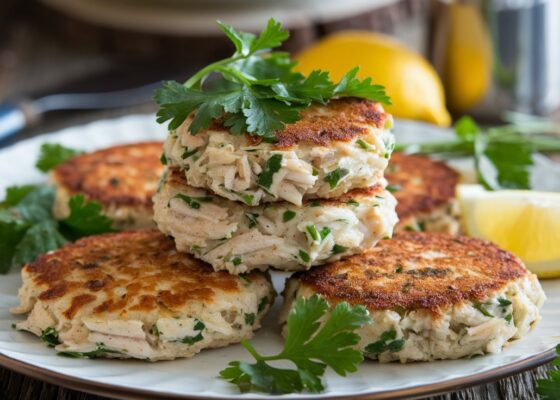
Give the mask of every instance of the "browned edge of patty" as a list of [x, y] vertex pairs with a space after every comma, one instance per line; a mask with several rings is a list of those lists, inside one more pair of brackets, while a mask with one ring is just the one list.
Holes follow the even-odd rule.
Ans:
[[[353, 304], [361, 304], [372, 310], [426, 310], [435, 316], [439, 315], [441, 310], [451, 305], [467, 301], [482, 300], [492, 291], [500, 289], [513, 280], [525, 276], [528, 272], [519, 259], [510, 253], [489, 242], [474, 238], [416, 232], [405, 232], [397, 234], [391, 239], [381, 241], [374, 247], [361, 254], [339, 261], [315, 268], [308, 272], [294, 274], [299, 281], [333, 302], [347, 301]], [[447, 257], [431, 259], [422, 257], [431, 253], [444, 253]]]
[[[180, 312], [182, 307], [191, 301], [213, 302], [216, 289], [236, 293], [240, 288], [240, 278], [224, 272], [215, 272], [210, 265], [187, 255], [176, 251], [173, 240], [156, 230], [144, 230], [91, 236], [66, 245], [55, 251], [39, 256], [37, 260], [24, 267], [35, 285], [41, 289], [38, 299], [43, 302], [47, 302], [71, 295], [68, 308], [62, 314], [70, 320], [83, 306], [96, 301], [93, 314], [108, 312], [147, 312], [157, 309], [172, 312]], [[246, 274], [247, 279], [251, 279], [256, 274]], [[117, 290], [125, 290], [122, 295]]]
[[104, 205], [129, 206], [139, 206], [151, 209], [153, 196], [160, 176], [163, 171], [163, 166], [160, 161], [163, 143], [157, 141], [120, 145], [77, 156], [60, 165], [52, 172], [53, 180], [72, 195], [82, 193], [89, 199], [98, 201]]
[[[283, 130], [275, 132], [277, 140], [274, 147], [278, 149], [286, 149], [302, 143], [321, 146], [329, 146], [332, 142], [339, 141], [347, 142], [366, 133], [366, 124], [379, 129], [383, 128], [388, 117], [381, 104], [366, 99], [350, 98], [332, 99], [326, 106], [314, 105], [302, 111], [300, 120], [291, 124], [287, 124]], [[221, 120], [215, 120], [210, 129], [222, 131], [230, 131]], [[263, 141], [261, 136], [252, 136], [247, 134], [246, 138], [248, 145], [258, 145]], [[328, 114], [319, 114], [316, 110], [320, 107], [328, 108]]]
[[397, 213], [401, 221], [419, 214], [429, 213], [444, 205], [448, 204], [454, 200], [456, 187], [459, 180], [459, 174], [445, 163], [440, 161], [436, 161], [424, 156], [410, 155], [399, 153], [394, 153], [385, 172], [385, 176], [390, 185], [395, 185], [399, 188], [393, 193], [397, 200]]
[[[369, 198], [373, 196], [383, 197], [386, 193], [384, 186], [381, 184], [377, 184], [366, 188], [359, 188], [353, 189], [342, 195], [336, 198], [330, 199], [303, 199], [303, 205], [312, 206], [316, 205], [327, 206], [338, 206], [345, 203], [347, 204], [353, 200], [358, 201], [363, 198]], [[189, 187], [184, 173], [179, 167], [169, 167], [166, 178], [167, 182], [177, 190], [181, 191], [181, 187]], [[283, 201], [279, 201], [268, 205], [270, 206], [279, 207], [288, 206], [292, 207], [295, 206], [291, 203]], [[194, 189], [199, 190], [203, 190], [209, 196], [211, 197], [222, 198], [208, 191], [200, 188], [191, 187]], [[226, 201], [230, 201], [232, 200], [224, 199]]]

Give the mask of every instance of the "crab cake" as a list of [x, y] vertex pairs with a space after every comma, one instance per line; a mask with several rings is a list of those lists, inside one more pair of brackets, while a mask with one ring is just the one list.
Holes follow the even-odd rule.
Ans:
[[172, 240], [154, 230], [144, 230], [88, 237], [41, 256], [22, 270], [23, 285], [19, 292], [20, 305], [10, 311], [16, 314], [28, 314], [27, 319], [17, 324], [17, 329], [34, 333], [63, 354], [76, 357], [138, 358], [153, 361], [193, 356], [204, 348], [221, 347], [251, 337], [272, 303], [275, 294], [268, 275], [260, 272], [237, 277], [223, 272], [214, 272], [209, 265], [176, 251]]
[[152, 216], [152, 203], [151, 199], [156, 190], [159, 178], [163, 170], [160, 158], [162, 151], [162, 142], [147, 142], [116, 146], [74, 157], [56, 168], [51, 174], [51, 181], [57, 186], [57, 192], [54, 213], [58, 218], [64, 218], [69, 214], [68, 201], [71, 196], [81, 193], [88, 199], [101, 203], [104, 213], [109, 217], [114, 220], [116, 228], [125, 229], [138, 229], [154, 227]]
[[313, 266], [358, 253], [374, 245], [382, 238], [390, 236], [397, 220], [394, 197], [380, 185], [364, 189], [355, 189], [336, 199], [307, 201], [301, 208], [287, 202], [279, 202], [253, 207], [211, 195], [206, 191], [189, 186], [182, 171], [171, 167], [164, 176], [160, 189], [154, 198], [154, 219], [163, 233], [173, 236], [179, 251], [190, 253], [212, 265], [215, 270], [225, 270], [235, 274], [257, 269], [266, 270], [269, 266], [284, 270], [305, 270]]
[[308, 297], [316, 293], [326, 298], [332, 306], [342, 301], [363, 305], [369, 310], [372, 322], [358, 331], [362, 339], [358, 346], [368, 357], [383, 362], [398, 361], [402, 362], [453, 359], [487, 353], [499, 353], [509, 341], [526, 335], [538, 319], [545, 296], [536, 276], [527, 270], [520, 259], [488, 242], [473, 238], [432, 233], [404, 232], [396, 234], [392, 240], [385, 240], [362, 254], [317, 268], [305, 273], [298, 273], [289, 279], [284, 293], [285, 301], [281, 319], [284, 323], [296, 297]]
[[399, 217], [399, 222], [396, 231], [411, 230], [457, 234], [459, 230], [459, 211], [455, 196], [455, 189], [459, 179], [459, 174], [443, 162], [432, 160], [426, 157], [396, 153], [391, 158], [389, 166], [385, 172], [385, 176], [391, 186], [389, 186], [397, 200], [397, 213]]
[[165, 144], [165, 153], [170, 163], [183, 169], [189, 185], [209, 190], [218, 195], [234, 201], [241, 201], [254, 206], [264, 202], [285, 201], [301, 206], [304, 198], [336, 198], [352, 189], [369, 187], [384, 182], [383, 174], [394, 146], [394, 137], [388, 130], [392, 125], [392, 117], [384, 112], [381, 105], [370, 101], [357, 99], [332, 100], [328, 105], [314, 105], [303, 111], [301, 120], [276, 133], [276, 142], [272, 143], [247, 135], [234, 135], [217, 120], [210, 128], [193, 135], [188, 131], [192, 118], [187, 119], [177, 130], [170, 133]]

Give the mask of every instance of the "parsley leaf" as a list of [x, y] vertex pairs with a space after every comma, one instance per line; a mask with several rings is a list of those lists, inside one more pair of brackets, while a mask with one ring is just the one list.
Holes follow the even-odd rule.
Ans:
[[[439, 154], [449, 158], [461, 156], [473, 156], [478, 180], [487, 190], [512, 189], [530, 189], [530, 174], [533, 163], [533, 154], [539, 152], [553, 152], [560, 153], [560, 139], [548, 135], [542, 125], [535, 126], [530, 124], [517, 123], [484, 129], [478, 126], [472, 118], [465, 116], [458, 120], [454, 127], [456, 139], [434, 142], [410, 144], [398, 146], [398, 150], [418, 154]], [[557, 130], [559, 126], [552, 126]]]
[[85, 201], [82, 194], [73, 196], [69, 199], [70, 217], [60, 221], [55, 219], [51, 211], [53, 207], [55, 195], [54, 188], [45, 186], [23, 186], [8, 188], [6, 198], [1, 204], [0, 209], [0, 273], [7, 273], [12, 266], [20, 266], [33, 261], [41, 254], [58, 248], [69, 241], [87, 235], [112, 231], [111, 225], [112, 221], [101, 213], [101, 207], [98, 203]]
[[345, 252], [349, 249], [346, 247], [341, 245], [335, 244], [332, 249], [333, 254], [340, 254]]
[[258, 185], [266, 189], [270, 189], [273, 182], [273, 175], [280, 170], [282, 163], [283, 156], [280, 154], [273, 154], [266, 162], [264, 168], [258, 179]]
[[315, 226], [313, 225], [308, 225], [306, 228], [306, 230], [309, 234], [311, 238], [313, 241], [317, 241], [319, 238], [319, 234]]
[[299, 108], [282, 102], [262, 96], [258, 96], [248, 91], [246, 97], [248, 101], [243, 108], [243, 114], [246, 118], [247, 129], [249, 133], [261, 132], [263, 137], [274, 137], [274, 132], [283, 128], [284, 124], [296, 122], [299, 118]]
[[82, 358], [91, 359], [100, 357], [106, 355], [107, 353], [111, 353], [122, 354], [122, 352], [116, 350], [112, 350], [105, 347], [103, 343], [97, 343], [95, 350], [88, 352], [81, 352], [67, 351], [56, 353], [60, 356], [72, 358]]
[[202, 334], [202, 331], [206, 328], [204, 323], [201, 321], [197, 320], [193, 328], [193, 330], [197, 331], [198, 333], [194, 336], [186, 336], [180, 340], [180, 342], [186, 344], [191, 345], [202, 340], [204, 338]]
[[12, 265], [19, 267], [35, 260], [39, 255], [56, 249], [67, 243], [67, 241], [58, 230], [58, 223], [54, 220], [45, 220], [32, 225], [25, 233], [15, 248], [12, 260]]
[[30, 224], [29, 222], [13, 217], [7, 213], [0, 211], [0, 273], [4, 274], [7, 273], [13, 264], [13, 259], [16, 247], [23, 237]]
[[[371, 78], [361, 80], [356, 77], [358, 68], [351, 69], [339, 83], [333, 83], [325, 71], [314, 70], [307, 76], [293, 71], [295, 64], [286, 52], [272, 51], [289, 38], [289, 32], [283, 29], [279, 22], [271, 18], [262, 32], [258, 35], [239, 31], [219, 21], [217, 24], [236, 49], [232, 56], [209, 64], [197, 72], [183, 84], [173, 81], [164, 82], [161, 88], [156, 90], [154, 98], [160, 107], [156, 117], [159, 123], [169, 122], [169, 130], [175, 130], [193, 113], [193, 119], [189, 127], [190, 134], [195, 134], [201, 129], [207, 128], [213, 119], [219, 119], [235, 134], [247, 133], [270, 139], [274, 138], [277, 131], [283, 129], [285, 125], [299, 120], [301, 110], [315, 102], [325, 104], [334, 97], [359, 97], [390, 104], [390, 100], [381, 85], [372, 85]], [[206, 83], [211, 74], [215, 78]]]
[[364, 98], [387, 104], [391, 104], [391, 100], [386, 94], [383, 85], [373, 85], [370, 77], [360, 81], [356, 76], [359, 70], [358, 65], [345, 74], [341, 81], [336, 86], [333, 94], [342, 97], [355, 97]]
[[306, 98], [310, 100], [324, 104], [331, 98], [335, 85], [330, 80], [328, 71], [313, 70], [303, 81], [295, 82], [287, 87], [288, 93], [297, 98]]
[[43, 172], [47, 172], [77, 155], [83, 154], [83, 152], [81, 151], [65, 147], [59, 144], [44, 143], [46, 144], [41, 145], [39, 157], [35, 165], [39, 170]]
[[372, 356], [378, 356], [382, 353], [386, 351], [397, 352], [401, 351], [404, 347], [405, 342], [404, 339], [396, 339], [397, 334], [395, 330], [391, 329], [383, 332], [378, 340], [369, 344], [365, 348], [365, 352]]
[[60, 343], [57, 330], [53, 327], [47, 327], [47, 328], [43, 330], [41, 336], [41, 340], [47, 343], [48, 347], [54, 347]]
[[22, 186], [11, 186], [6, 189], [6, 193], [5, 200], [0, 203], [0, 208], [10, 207], [16, 205], [26, 196], [30, 193], [39, 187], [36, 185], [24, 185]]
[[248, 226], [250, 227], [248, 228], [252, 228], [256, 226], [257, 227], [259, 214], [258, 213], [254, 213], [246, 212], [245, 215], [249, 222]]
[[339, 181], [349, 173], [349, 170], [344, 168], [336, 168], [336, 169], [327, 174], [324, 179], [327, 183], [329, 183], [330, 188], [333, 189], [338, 185]]
[[491, 318], [495, 316], [489, 312], [483, 304], [478, 301], [474, 301], [473, 304], [473, 308], [474, 308], [483, 314], [485, 316]]
[[282, 29], [281, 23], [278, 22], [271, 18], [269, 19], [265, 28], [251, 45], [250, 52], [252, 53], [278, 47], [286, 40], [289, 38], [289, 32]]
[[[258, 353], [249, 342], [242, 340], [242, 344], [257, 361], [253, 364], [236, 361], [230, 362], [228, 367], [220, 372], [220, 377], [238, 386], [241, 391], [245, 392], [253, 390], [273, 394], [300, 392], [304, 390], [311, 392], [319, 392], [324, 390], [322, 378], [328, 366], [338, 374], [345, 377], [347, 373], [356, 372], [358, 364], [364, 359], [362, 353], [353, 348], [361, 338], [353, 331], [370, 322], [368, 311], [362, 306], [351, 306], [345, 302], [337, 304], [324, 322], [319, 322], [329, 309], [328, 303], [317, 294], [306, 299], [299, 297], [288, 317], [286, 329], [286, 338], [283, 351], [279, 355], [265, 356]], [[278, 368], [268, 363], [277, 361], [287, 361], [292, 363], [297, 369]]]
[[302, 250], [299, 250], [298, 254], [300, 259], [306, 264], [310, 262], [310, 257], [308, 253]]
[[78, 194], [70, 198], [68, 203], [70, 211], [70, 215], [66, 218], [60, 221], [61, 227], [66, 236], [70, 238], [75, 239], [85, 236], [111, 232], [116, 232], [112, 227], [113, 221], [102, 213], [102, 207], [100, 203], [93, 201], [86, 201], [84, 195]]
[[201, 205], [200, 203], [203, 202], [212, 202], [213, 198], [209, 196], [203, 197], [191, 197], [187, 195], [185, 195], [181, 193], [178, 193], [170, 200], [175, 199], [179, 199], [183, 201], [185, 203], [191, 208], [196, 210], [200, 209]]
[[[548, 378], [538, 380], [536, 390], [543, 400], [556, 400], [560, 399], [560, 370], [556, 369], [548, 372]], [[558, 357], [553, 363], [556, 367], [560, 366], [560, 345], [558, 345], [556, 349]]]
[[294, 218], [297, 215], [296, 212], [295, 212], [291, 210], [287, 210], [283, 213], [282, 220], [283, 218], [283, 222], [287, 222]]

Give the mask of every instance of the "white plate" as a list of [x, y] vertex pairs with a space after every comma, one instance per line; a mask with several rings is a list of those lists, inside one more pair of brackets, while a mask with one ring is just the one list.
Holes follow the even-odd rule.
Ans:
[[[8, 312], [9, 308], [17, 304], [16, 292], [21, 283], [18, 270], [0, 278], [0, 364], [40, 379], [82, 390], [114, 397], [141, 398], [197, 397], [212, 398], [241, 397], [235, 387], [217, 378], [218, 373], [232, 360], [251, 360], [247, 352], [239, 345], [204, 351], [193, 359], [154, 363], [136, 361], [71, 359], [58, 356], [33, 335], [13, 330], [10, 326], [18, 320]], [[550, 360], [553, 356], [552, 348], [560, 341], [560, 280], [542, 282], [548, 297], [543, 310], [543, 319], [527, 337], [512, 344], [499, 355], [492, 355], [465, 360], [407, 364], [379, 364], [375, 362], [364, 362], [357, 373], [344, 378], [331, 373], [326, 374], [326, 390], [321, 397], [339, 397], [398, 398], [431, 394], [483, 382], [527, 369]], [[46, 178], [33, 168], [41, 142], [55, 142], [86, 150], [91, 150], [119, 143], [161, 139], [165, 136], [165, 129], [155, 124], [151, 115], [137, 115], [114, 120], [101, 121], [24, 141], [0, 151], [0, 193], [9, 185], [39, 182]], [[281, 349], [282, 343], [276, 324], [273, 310], [252, 342], [258, 350], [271, 354]], [[274, 281], [279, 292], [286, 274], [274, 273]], [[242, 398], [265, 398], [258, 394], [245, 394]], [[278, 396], [292, 398], [297, 397], [312, 398], [318, 395]], [[280, 302], [278, 298], [276, 310]]]

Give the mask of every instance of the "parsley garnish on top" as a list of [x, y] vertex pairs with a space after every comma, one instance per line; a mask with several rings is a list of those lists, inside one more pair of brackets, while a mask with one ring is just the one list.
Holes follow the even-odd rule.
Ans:
[[356, 77], [359, 67], [352, 69], [337, 83], [331, 82], [328, 72], [316, 70], [306, 76], [292, 70], [297, 63], [292, 61], [288, 53], [271, 50], [280, 46], [289, 36], [289, 32], [283, 29], [279, 22], [271, 18], [262, 32], [258, 35], [237, 31], [231, 26], [218, 22], [219, 27], [233, 44], [236, 50], [232, 56], [215, 62], [201, 69], [183, 84], [175, 81], [166, 81], [160, 89], [156, 90], [154, 99], [161, 106], [156, 116], [159, 123], [169, 121], [169, 129], [173, 130], [179, 127], [191, 113], [196, 112], [188, 130], [194, 135], [201, 129], [208, 128], [214, 119], [221, 119], [234, 135], [246, 133], [268, 139], [275, 139], [275, 132], [282, 129], [286, 124], [293, 123], [300, 119], [300, 112], [314, 102], [324, 104], [334, 97], [352, 97], [365, 98], [390, 105], [390, 99], [385, 93], [384, 86], [372, 84], [371, 77], [361, 80]]
[[[236, 385], [244, 392], [254, 390], [272, 394], [300, 392], [304, 390], [311, 392], [319, 392], [324, 390], [322, 378], [328, 366], [341, 376], [356, 371], [363, 358], [362, 353], [354, 348], [361, 338], [354, 331], [370, 322], [367, 309], [362, 306], [351, 306], [345, 302], [337, 304], [328, 317], [321, 323], [321, 318], [326, 314], [329, 307], [327, 301], [316, 294], [307, 299], [299, 298], [288, 316], [284, 349], [279, 354], [271, 356], [260, 355], [248, 341], [242, 340], [242, 344], [257, 361], [253, 364], [237, 361], [230, 362], [228, 367], [220, 372], [220, 377]], [[281, 361], [284, 366], [278, 368], [269, 363]], [[296, 369], [285, 368], [284, 362], [291, 362]]]

